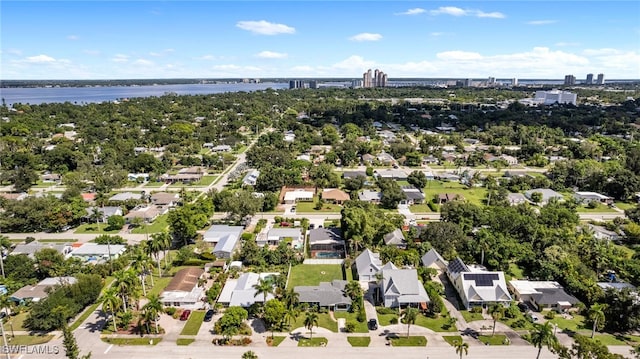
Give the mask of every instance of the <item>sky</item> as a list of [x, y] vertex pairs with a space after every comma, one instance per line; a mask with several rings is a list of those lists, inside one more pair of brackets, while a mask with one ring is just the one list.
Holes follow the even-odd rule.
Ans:
[[367, 69], [381, 69], [391, 80], [406, 78], [479, 78], [560, 79], [570, 73], [583, 80], [588, 73], [604, 73], [606, 79], [640, 79], [640, 1], [584, 1], [570, 0], [441, 2], [437, 1], [128, 1], [21, 1], [1, 0], [0, 5], [0, 79], [114, 79], [149, 78], [360, 78]]

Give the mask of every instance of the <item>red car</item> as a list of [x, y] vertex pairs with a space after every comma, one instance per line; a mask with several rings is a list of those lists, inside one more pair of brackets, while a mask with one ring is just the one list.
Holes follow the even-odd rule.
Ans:
[[182, 321], [186, 321], [189, 317], [191, 312], [191, 310], [186, 310], [184, 311], [183, 311], [180, 317], [181, 322]]

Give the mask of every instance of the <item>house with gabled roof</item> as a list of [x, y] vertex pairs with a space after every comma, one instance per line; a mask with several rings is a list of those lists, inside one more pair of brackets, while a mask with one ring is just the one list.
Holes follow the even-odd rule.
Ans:
[[205, 288], [199, 285], [199, 281], [204, 273], [203, 269], [196, 267], [188, 267], [177, 272], [161, 294], [160, 299], [166, 307], [172, 306], [187, 309], [197, 309], [202, 308], [203, 304], [202, 300], [205, 296]]
[[542, 198], [539, 204], [542, 205], [546, 205], [550, 200], [555, 199], [559, 201], [564, 201], [564, 196], [556, 191], [546, 188], [536, 188], [538, 189], [533, 189], [525, 191], [524, 194], [527, 198], [527, 199], [532, 200], [533, 193], [541, 193]]
[[447, 268], [448, 262], [433, 248], [432, 248], [422, 256], [421, 260], [424, 266], [428, 268], [434, 268], [432, 269], [443, 270]]
[[342, 205], [346, 201], [350, 200], [350, 195], [345, 192], [337, 188], [327, 188], [323, 190], [321, 195], [323, 200], [330, 203]]
[[[237, 279], [228, 279], [225, 284], [219, 296], [218, 302], [229, 307], [234, 306], [249, 307], [255, 303], [263, 303], [265, 296], [257, 293], [255, 286], [260, 280], [267, 281], [281, 274], [277, 273], [244, 273]], [[271, 293], [267, 293], [266, 297], [266, 301], [274, 299], [274, 295]]]
[[366, 189], [358, 193], [358, 199], [361, 201], [368, 202], [376, 204], [380, 203], [382, 197], [382, 193], [379, 191], [377, 191]]
[[382, 273], [381, 290], [382, 300], [385, 307], [393, 308], [400, 307], [417, 307], [422, 309], [426, 309], [427, 305], [430, 301], [430, 299], [424, 288], [423, 284], [419, 281], [416, 269], [384, 269], [380, 272]]
[[362, 282], [366, 282], [375, 281], [377, 273], [382, 269], [382, 262], [379, 257], [379, 253], [375, 253], [369, 250], [370, 249], [365, 249], [355, 260], [355, 264], [358, 275], [358, 279]]
[[344, 280], [334, 280], [331, 282], [320, 282], [318, 286], [298, 286], [294, 287], [294, 292], [299, 294], [299, 303], [308, 303], [309, 305], [321, 308], [326, 308], [335, 311], [348, 311], [351, 306], [351, 300], [344, 291], [345, 287], [348, 282]]
[[512, 299], [506, 284], [503, 272], [493, 272], [481, 270], [466, 265], [459, 257], [449, 262], [447, 269], [447, 276], [460, 296], [463, 306], [467, 309], [474, 306], [481, 306], [485, 307], [496, 304], [509, 305]]
[[398, 248], [406, 248], [407, 243], [403, 233], [401, 229], [398, 228], [393, 231], [386, 234], [383, 238], [385, 245], [390, 246], [394, 246]]
[[549, 308], [561, 312], [570, 309], [580, 301], [577, 298], [567, 293], [559, 283], [554, 281], [540, 281], [518, 280], [511, 280], [508, 285], [517, 300], [530, 303], [535, 308], [540, 311], [546, 308]]

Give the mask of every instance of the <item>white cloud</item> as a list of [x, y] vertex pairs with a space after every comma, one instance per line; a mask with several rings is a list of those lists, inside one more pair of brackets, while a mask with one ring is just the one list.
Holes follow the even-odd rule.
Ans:
[[501, 19], [506, 17], [505, 15], [499, 12], [486, 12], [479, 10], [468, 9], [464, 9], [452, 6], [447, 6], [443, 7], [439, 7], [438, 9], [428, 11], [432, 15], [447, 15], [459, 17], [464, 16], [473, 16], [481, 18], [497, 18]]
[[295, 33], [295, 28], [283, 24], [271, 23], [264, 20], [259, 21], [239, 21], [236, 25], [238, 28], [249, 31], [255, 34], [266, 35], [289, 34]]
[[353, 55], [348, 58], [331, 66], [336, 69], [340, 69], [352, 71], [356, 73], [360, 73], [369, 68], [375, 66], [375, 62], [365, 60], [362, 56]]
[[151, 61], [147, 60], [143, 58], [139, 58], [133, 62], [134, 65], [145, 66], [152, 66], [155, 64]]
[[421, 14], [426, 12], [426, 10], [421, 8], [413, 8], [403, 12], [395, 14], [398, 15], [416, 15]]
[[111, 61], [119, 63], [123, 63], [128, 61], [129, 60], [129, 56], [128, 55], [120, 54], [116, 54], [111, 60]]
[[40, 55], [33, 56], [25, 58], [25, 62], [32, 63], [55, 63], [56, 59], [47, 55], [42, 54]]
[[18, 49], [9, 49], [8, 48], [7, 53], [14, 55], [18, 55], [18, 56], [22, 55], [22, 51]]
[[354, 41], [362, 42], [367, 41], [378, 41], [383, 38], [381, 34], [373, 33], [368, 33], [364, 32], [366, 33], [361, 33], [353, 36], [349, 38], [349, 40]]
[[481, 54], [475, 52], [457, 51], [447, 51], [445, 52], [437, 53], [436, 56], [439, 59], [449, 61], [473, 61], [480, 60], [483, 58]]
[[75, 35], [71, 35], [67, 36], [67, 39], [72, 41], [76, 41], [79, 40], [79, 36]]
[[271, 51], [263, 51], [257, 54], [256, 53], [256, 57], [268, 59], [280, 59], [287, 58], [288, 54], [284, 53], [280, 53]]
[[429, 35], [433, 37], [439, 37], [445, 35], [445, 33], [443, 32], [431, 32]]
[[541, 25], [547, 25], [557, 23], [557, 20], [531, 20], [533, 21], [529, 21], [525, 24], [538, 26]]

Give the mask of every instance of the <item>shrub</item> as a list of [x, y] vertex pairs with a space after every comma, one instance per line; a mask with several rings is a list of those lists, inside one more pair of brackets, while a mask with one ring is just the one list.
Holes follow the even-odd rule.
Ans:
[[473, 313], [478, 313], [478, 314], [482, 313], [482, 307], [477, 306], [470, 309], [472, 310], [469, 310]]
[[356, 324], [352, 322], [346, 322], [345, 327], [345, 331], [348, 333], [352, 333], [354, 332], [356, 328]]
[[379, 307], [381, 308], [377, 308], [376, 310], [378, 314], [396, 314], [397, 312], [398, 311], [391, 308], [383, 307]]
[[399, 318], [395, 317], [389, 320], [390, 324], [398, 324], [398, 319]]
[[550, 310], [545, 313], [544, 318], [550, 320], [555, 318], [555, 311], [551, 310]]
[[174, 307], [168, 307], [164, 309], [165, 313], [171, 316], [173, 316], [176, 312], [177, 309]]
[[363, 307], [362, 309], [361, 307], [360, 311], [359, 311], [356, 319], [360, 322], [365, 322], [366, 320], [366, 313]]
[[427, 204], [431, 211], [436, 212], [440, 211], [439, 210], [438, 205], [432, 202], [428, 202]]
[[324, 314], [328, 313], [328, 309], [324, 307], [320, 307], [322, 308], [319, 308], [318, 313], [322, 313]]
[[518, 319], [512, 323], [512, 327], [515, 328], [525, 328], [526, 326], [526, 320], [522, 318], [521, 318], [519, 319]]

